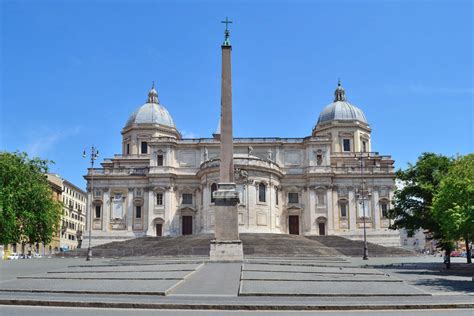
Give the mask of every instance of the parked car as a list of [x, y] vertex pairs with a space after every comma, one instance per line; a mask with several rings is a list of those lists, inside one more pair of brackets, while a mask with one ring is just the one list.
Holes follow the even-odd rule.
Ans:
[[12, 253], [6, 258], [9, 260], [15, 260], [19, 259], [19, 255], [16, 253]]
[[42, 256], [40, 254], [36, 253], [34, 253], [33, 256], [33, 258], [42, 258]]
[[450, 255], [452, 257], [459, 257], [462, 255], [457, 251], [452, 251]]

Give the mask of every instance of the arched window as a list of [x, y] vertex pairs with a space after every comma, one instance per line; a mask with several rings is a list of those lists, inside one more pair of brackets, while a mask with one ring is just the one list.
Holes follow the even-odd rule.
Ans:
[[259, 202], [266, 202], [266, 185], [264, 183], [260, 183], [258, 188], [259, 194]]
[[215, 183], [214, 182], [211, 186], [211, 203], [215, 203], [215, 199], [213, 195], [214, 192], [217, 191], [217, 184]]
[[164, 157], [162, 153], [159, 153], [157, 156], [157, 166], [163, 166], [164, 162]]
[[339, 203], [340, 213], [340, 217], [343, 218], [347, 218], [348, 216], [348, 205], [347, 200], [340, 200]]
[[389, 209], [389, 205], [387, 201], [383, 200], [379, 202], [381, 203], [380, 204], [381, 214], [382, 218], [388, 218], [389, 214], [388, 215]]

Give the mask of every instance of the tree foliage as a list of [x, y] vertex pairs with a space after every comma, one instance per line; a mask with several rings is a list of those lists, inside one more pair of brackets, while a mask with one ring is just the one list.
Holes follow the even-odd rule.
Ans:
[[441, 182], [439, 190], [434, 198], [432, 212], [434, 220], [439, 224], [441, 232], [446, 239], [453, 241], [464, 239], [466, 242], [466, 247], [468, 251], [468, 258], [470, 258], [468, 244], [474, 237], [474, 153], [466, 156], [458, 158], [450, 169], [448, 173]]
[[42, 242], [46, 244], [50, 242], [53, 236], [57, 231], [61, 215], [61, 203], [53, 199], [52, 190], [46, 177], [49, 161], [37, 158], [29, 159], [26, 153], [16, 153], [0, 152], [0, 244], [23, 243], [33, 243]]
[[427, 230], [432, 233], [434, 238], [439, 238], [438, 234], [440, 230], [439, 224], [435, 218], [433, 218], [431, 210], [434, 196], [437, 192], [443, 178], [447, 173], [452, 163], [452, 159], [442, 155], [437, 155], [433, 153], [423, 153], [418, 159], [415, 165], [410, 164], [406, 170], [397, 170], [396, 175], [397, 179], [401, 181], [403, 187], [395, 192], [394, 201], [394, 207], [389, 214], [394, 221], [391, 228], [396, 229], [405, 228], [410, 236], [419, 229]]

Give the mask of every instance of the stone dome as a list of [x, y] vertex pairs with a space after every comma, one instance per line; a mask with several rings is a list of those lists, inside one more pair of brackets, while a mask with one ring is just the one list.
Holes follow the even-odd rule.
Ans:
[[156, 124], [163, 125], [168, 127], [175, 128], [175, 124], [170, 114], [166, 108], [159, 103], [157, 91], [155, 90], [154, 85], [150, 91], [149, 90], [147, 103], [138, 108], [128, 119], [125, 127], [131, 126], [135, 124]]
[[328, 122], [333, 121], [358, 121], [368, 125], [368, 122], [362, 110], [356, 106], [348, 102], [345, 97], [345, 92], [339, 80], [337, 89], [335, 91], [335, 97], [334, 102], [326, 106], [321, 112], [317, 121], [317, 125]]

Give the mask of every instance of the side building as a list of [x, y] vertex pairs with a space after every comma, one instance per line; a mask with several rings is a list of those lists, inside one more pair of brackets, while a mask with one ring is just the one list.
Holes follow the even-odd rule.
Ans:
[[58, 231], [53, 235], [50, 243], [46, 245], [40, 243], [36, 244], [22, 243], [7, 245], [4, 252], [3, 258], [7, 257], [11, 254], [15, 253], [19, 255], [31, 255], [35, 253], [42, 255], [51, 255], [58, 252], [70, 249], [76, 249], [78, 245], [77, 237], [78, 231], [81, 236], [85, 225], [85, 214], [86, 196], [85, 192], [72, 184], [68, 181], [55, 174], [47, 174], [46, 176], [51, 189], [52, 199], [63, 204], [63, 211]]
[[62, 192], [63, 212], [61, 221], [60, 238], [60, 250], [64, 251], [73, 250], [77, 248], [81, 248], [83, 233], [85, 229], [86, 217], [86, 207], [87, 197], [86, 192], [76, 186], [67, 180], [62, 180]]

